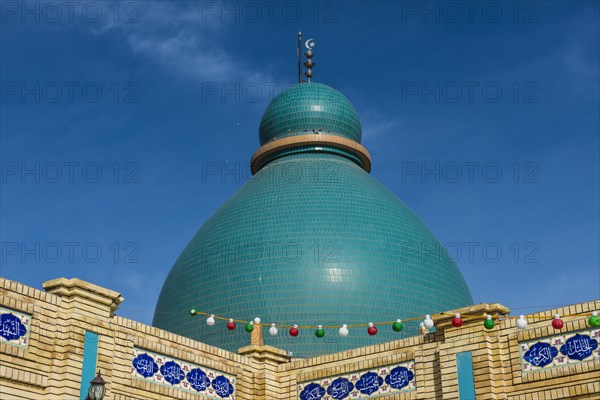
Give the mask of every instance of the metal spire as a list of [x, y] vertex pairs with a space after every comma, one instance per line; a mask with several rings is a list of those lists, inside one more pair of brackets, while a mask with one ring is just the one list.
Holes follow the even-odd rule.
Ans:
[[307, 59], [304, 63], [304, 65], [307, 69], [306, 73], [305, 71], [305, 75], [308, 79], [308, 82], [310, 82], [312, 77], [314, 76], [314, 74], [312, 70], [312, 66], [313, 68], [315, 64], [312, 60], [313, 55], [314, 57], [313, 49], [315, 45], [314, 39], [310, 38], [312, 39], [308, 39], [305, 43], [305, 48], [306, 46], [307, 50], [304, 54], [305, 55]]
[[301, 70], [301, 50], [302, 36], [302, 32], [298, 32], [297, 54], [298, 64], [298, 83], [302, 83], [303, 82]]

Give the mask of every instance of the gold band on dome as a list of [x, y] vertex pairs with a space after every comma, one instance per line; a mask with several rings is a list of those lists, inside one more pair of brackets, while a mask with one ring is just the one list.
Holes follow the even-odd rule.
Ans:
[[355, 141], [334, 135], [318, 133], [320, 134], [309, 134], [287, 137], [270, 142], [264, 145], [257, 150], [252, 157], [251, 162], [251, 170], [252, 174], [256, 174], [262, 165], [262, 162], [269, 156], [278, 151], [309, 145], [322, 146], [329, 146], [341, 149], [349, 152], [355, 155], [361, 160], [363, 169], [369, 173], [371, 169], [371, 161], [369, 152], [365, 147]]

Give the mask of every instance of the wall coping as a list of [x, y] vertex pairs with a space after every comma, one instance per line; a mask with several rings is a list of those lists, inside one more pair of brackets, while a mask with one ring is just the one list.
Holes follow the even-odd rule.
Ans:
[[56, 279], [50, 280], [43, 283], [43, 288], [49, 293], [57, 295], [62, 298], [82, 297], [97, 303], [110, 307], [111, 317], [124, 300], [120, 293], [82, 280], [77, 278], [66, 278], [62, 277]]
[[279, 349], [272, 346], [264, 345], [249, 345], [251, 346], [246, 346], [239, 349], [238, 353], [244, 356], [255, 359], [256, 361], [263, 362], [268, 361], [278, 363], [286, 363], [291, 361], [291, 357], [286, 350]]
[[449, 311], [442, 312], [431, 316], [435, 323], [436, 330], [442, 332], [446, 328], [451, 326], [452, 320], [458, 312], [463, 320], [463, 326], [469, 326], [475, 324], [480, 324], [484, 321], [478, 317], [483, 317], [486, 315], [490, 315], [494, 317], [501, 315], [507, 315], [511, 312], [509, 308], [499, 303], [481, 303]]

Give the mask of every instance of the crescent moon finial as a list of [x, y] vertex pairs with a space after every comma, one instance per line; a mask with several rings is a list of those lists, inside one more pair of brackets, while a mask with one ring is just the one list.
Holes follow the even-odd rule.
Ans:
[[307, 51], [304, 53], [307, 59], [304, 63], [304, 65], [307, 69], [304, 75], [308, 78], [308, 82], [311, 82], [311, 78], [313, 77], [314, 73], [311, 68], [316, 64], [312, 61], [312, 57], [314, 56], [313, 49], [315, 47], [315, 43], [313, 38], [309, 38], [311, 39], [306, 40], [305, 45]]

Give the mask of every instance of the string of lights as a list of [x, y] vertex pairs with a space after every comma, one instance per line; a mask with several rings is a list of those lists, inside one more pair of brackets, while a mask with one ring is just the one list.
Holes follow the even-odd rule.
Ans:
[[[420, 328], [426, 332], [435, 326], [434, 319], [442, 318], [446, 319], [452, 314], [448, 313], [441, 313], [430, 316], [407, 318], [402, 320], [361, 323], [357, 324], [327, 325], [293, 325], [277, 323], [263, 323], [263, 325], [270, 325], [269, 332], [270, 336], [275, 336], [279, 333], [277, 327], [289, 328], [289, 334], [293, 337], [298, 335], [300, 329], [314, 329], [316, 337], [325, 337], [325, 329], [339, 329], [340, 336], [344, 337], [348, 335], [350, 329], [367, 327], [367, 333], [372, 336], [377, 334], [377, 326], [391, 325], [394, 332], [400, 332], [403, 328], [403, 322], [420, 321]], [[564, 323], [563, 318], [583, 318], [587, 313], [566, 314], [561, 317], [558, 313], [551, 317], [547, 312], [528, 315], [526, 319], [524, 315], [514, 316], [501, 314], [467, 315], [455, 314], [451, 321], [452, 326], [459, 329], [465, 321], [483, 320], [484, 329], [492, 330], [497, 322], [516, 318], [516, 327], [521, 330], [526, 329], [528, 324], [527, 319], [534, 320], [545, 320], [552, 319], [551, 326], [557, 330], [563, 329]], [[201, 315], [207, 317], [206, 322], [207, 326], [214, 326], [217, 320], [228, 321], [227, 326], [228, 330], [236, 330], [236, 323], [245, 324], [244, 328], [246, 332], [252, 332], [255, 325], [262, 323], [259, 317], [249, 322], [239, 319], [229, 318], [192, 309], [189, 313], [193, 316]], [[600, 318], [597, 311], [593, 311], [587, 320], [588, 325], [593, 328], [600, 327]]]

